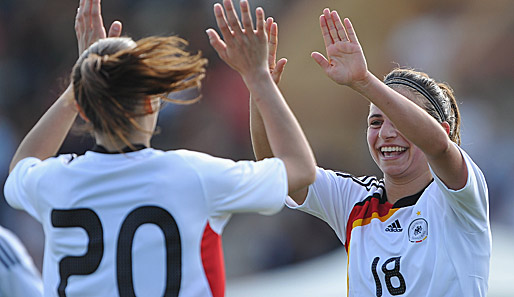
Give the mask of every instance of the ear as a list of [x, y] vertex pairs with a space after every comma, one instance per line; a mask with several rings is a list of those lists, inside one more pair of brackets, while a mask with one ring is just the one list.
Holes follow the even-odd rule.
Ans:
[[76, 100], [75, 102], [75, 106], [79, 113], [79, 116], [86, 122], [90, 122], [86, 115], [85, 114], [82, 108], [81, 108], [77, 102]]
[[144, 110], [145, 114], [151, 114], [153, 113], [152, 98], [149, 96], [147, 96], [144, 100]]
[[448, 136], [450, 135], [450, 127], [449, 123], [445, 121], [446, 122], [442, 122], [441, 125], [445, 131]]

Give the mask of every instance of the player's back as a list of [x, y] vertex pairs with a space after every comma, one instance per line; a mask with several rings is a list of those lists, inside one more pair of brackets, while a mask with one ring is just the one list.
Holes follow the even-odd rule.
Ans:
[[[32, 195], [39, 196], [34, 209], [43, 225], [47, 237], [45, 249], [44, 269], [45, 295], [78, 296], [173, 296], [222, 296], [224, 289], [224, 276], [220, 234], [232, 212], [243, 211], [274, 212], [280, 208], [287, 191], [285, 173], [274, 168], [283, 168], [282, 161], [275, 159], [264, 162], [235, 162], [189, 151], [175, 151], [165, 152], [149, 149], [123, 154], [112, 154], [89, 152], [79, 157], [61, 156], [36, 167], [44, 173], [30, 180], [29, 189], [38, 190]], [[272, 175], [284, 177], [273, 180]]]

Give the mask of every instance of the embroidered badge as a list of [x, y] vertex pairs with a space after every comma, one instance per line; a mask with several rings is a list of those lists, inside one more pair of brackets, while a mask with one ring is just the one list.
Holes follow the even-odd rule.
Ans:
[[408, 230], [408, 234], [410, 242], [417, 243], [424, 241], [427, 238], [428, 234], [428, 224], [426, 220], [422, 218], [417, 218], [410, 223]]

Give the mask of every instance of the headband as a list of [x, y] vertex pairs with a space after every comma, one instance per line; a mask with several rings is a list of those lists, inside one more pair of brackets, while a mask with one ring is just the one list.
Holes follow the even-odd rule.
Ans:
[[423, 95], [423, 96], [429, 100], [436, 110], [440, 117], [443, 122], [448, 121], [445, 115], [442, 107], [438, 101], [422, 86], [415, 81], [404, 77], [392, 77], [394, 78], [389, 78], [384, 81], [385, 84], [389, 86], [394, 84], [407, 86], [417, 91]]

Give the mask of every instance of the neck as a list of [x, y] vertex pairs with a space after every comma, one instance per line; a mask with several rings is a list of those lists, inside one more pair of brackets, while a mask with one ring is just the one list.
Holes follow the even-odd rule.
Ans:
[[[133, 144], [142, 144], [146, 146], [146, 147], [150, 147], [150, 140], [153, 135], [156, 126], [157, 118], [158, 113], [153, 113], [143, 116], [134, 118], [137, 123], [141, 129], [133, 128], [131, 132], [127, 137], [128, 143]], [[117, 151], [121, 150], [129, 144], [120, 139], [116, 137], [112, 138], [102, 133], [95, 132], [95, 138], [97, 144], [102, 146], [109, 151]]]
[[[95, 133], [96, 144], [103, 146], [107, 151], [113, 151], [111, 152], [119, 151], [128, 146], [128, 144], [118, 138], [112, 139], [104, 135], [98, 134], [100, 133]], [[146, 147], [150, 147], [150, 141], [151, 135], [148, 133], [138, 131], [138, 133], [134, 133], [127, 138], [128, 142], [131, 144], [142, 144], [146, 146]]]
[[388, 202], [393, 204], [400, 199], [417, 193], [427, 186], [433, 178], [429, 170], [426, 170], [421, 174], [409, 179], [401, 178], [396, 178], [389, 176], [384, 177], [386, 193]]

